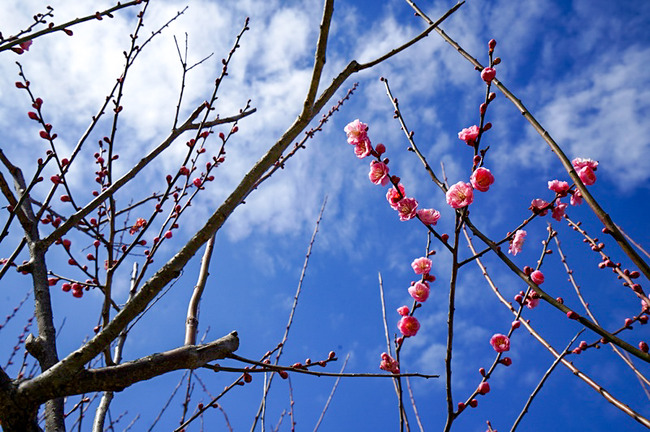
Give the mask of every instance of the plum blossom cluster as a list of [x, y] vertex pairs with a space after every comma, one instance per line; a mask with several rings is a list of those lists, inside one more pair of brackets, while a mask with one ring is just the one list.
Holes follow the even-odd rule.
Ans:
[[381, 356], [380, 369], [396, 374], [400, 374], [399, 362], [391, 356], [385, 352]]
[[414, 260], [411, 264], [414, 273], [421, 276], [421, 280], [417, 281], [413, 281], [407, 291], [414, 301], [412, 311], [406, 306], [402, 306], [396, 310], [402, 317], [398, 323], [398, 328], [404, 337], [415, 336], [420, 327], [420, 324], [413, 314], [420, 303], [424, 303], [429, 298], [430, 292], [430, 283], [435, 281], [435, 276], [431, 275], [432, 260], [426, 257], [421, 257]]
[[386, 152], [386, 147], [382, 144], [378, 144], [374, 149], [368, 135], [368, 125], [356, 119], [345, 126], [344, 131], [347, 136], [347, 142], [354, 146], [354, 151], [357, 157], [361, 159], [371, 155], [377, 158], [370, 162], [370, 170], [368, 175], [371, 182], [376, 185], [387, 186], [390, 182], [393, 186], [388, 190], [386, 197], [389, 204], [393, 209], [397, 211], [401, 221], [405, 221], [418, 217], [424, 224], [431, 225], [435, 225], [440, 217], [440, 213], [434, 209], [422, 209], [418, 208], [418, 202], [415, 198], [407, 197], [404, 186], [399, 181], [400, 179], [396, 176], [390, 176], [387, 158], [382, 159], [382, 155]]
[[474, 190], [477, 190], [481, 192], [487, 192], [495, 180], [493, 175], [488, 168], [479, 167], [475, 169], [470, 178], [470, 183], [467, 183], [460, 181], [450, 187], [446, 193], [446, 201], [452, 208], [457, 209], [463, 208], [469, 206], [474, 201]]
[[[530, 209], [536, 214], [540, 216], [545, 216], [550, 209], [551, 215], [556, 221], [561, 221], [565, 214], [568, 204], [560, 200], [570, 194], [570, 205], [575, 206], [582, 204], [582, 194], [577, 188], [570, 186], [568, 182], [555, 179], [548, 182], [548, 189], [556, 193], [556, 199], [550, 203], [540, 198], [534, 199], [531, 203]], [[571, 162], [582, 182], [587, 186], [593, 185], [596, 180], [595, 171], [598, 166], [598, 162], [590, 159], [576, 158]]]

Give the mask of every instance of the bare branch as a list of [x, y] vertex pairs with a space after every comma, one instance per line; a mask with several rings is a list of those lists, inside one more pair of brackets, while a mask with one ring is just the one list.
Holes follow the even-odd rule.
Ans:
[[185, 345], [195, 345], [196, 341], [196, 335], [198, 324], [198, 311], [199, 305], [209, 274], [209, 268], [215, 240], [215, 233], [207, 243], [202, 260], [198, 280], [193, 292], [188, 307], [186, 322], [185, 341]]
[[193, 369], [204, 367], [208, 362], [229, 357], [239, 347], [239, 341], [236, 331], [209, 344], [185, 346], [161, 353], [154, 354], [137, 360], [116, 365], [93, 369], [84, 369], [75, 375], [75, 379], [65, 379], [48, 386], [35, 393], [30, 382], [21, 383], [18, 388], [18, 396], [33, 398], [35, 400], [41, 401], [60, 396], [87, 393], [97, 391], [120, 391], [136, 382], [147, 380], [174, 370], [185, 369]]

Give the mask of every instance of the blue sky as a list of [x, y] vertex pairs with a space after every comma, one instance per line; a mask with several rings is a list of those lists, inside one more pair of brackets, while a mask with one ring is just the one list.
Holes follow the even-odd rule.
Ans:
[[[326, 369], [335, 372], [349, 353], [348, 372], [377, 372], [381, 351], [386, 351], [376, 275], [383, 275], [390, 332], [396, 332], [397, 307], [411, 303], [406, 289], [414, 277], [409, 263], [424, 253], [427, 232], [416, 221], [400, 222], [385, 200], [386, 189], [368, 182], [368, 160], [358, 161], [345, 140], [344, 125], [357, 118], [369, 124], [371, 141], [386, 144], [391, 169], [423, 206], [441, 210], [440, 232], [452, 233], [453, 213], [407, 146], [379, 77], [386, 77], [420, 148], [439, 175], [441, 161], [451, 185], [470, 176], [471, 150], [456, 137], [459, 130], [475, 124], [486, 86], [472, 66], [435, 34], [376, 68], [352, 77], [344, 87], [360, 82], [355, 94], [300, 153], [240, 206], [219, 233], [200, 318], [200, 332], [210, 341], [236, 329], [240, 334], [239, 356], [258, 358], [281, 340], [311, 234], [324, 196], [328, 197], [283, 363], [325, 358], [334, 349], [340, 360]], [[487, 40], [497, 39], [497, 77], [520, 98], [569, 156], [599, 160], [598, 181], [590, 189], [613, 219], [646, 250], [650, 245], [648, 228], [650, 76], [650, 9], [645, 1], [504, 1], [466, 3], [442, 27], [482, 64], [487, 62]], [[319, 1], [261, 1], [219, 2], [198, 0], [144, 51], [129, 77], [117, 145], [122, 171], [165, 136], [171, 125], [178, 95], [180, 68], [173, 39], [188, 34], [190, 62], [215, 55], [189, 74], [184, 112], [209, 96], [212, 82], [246, 15], [251, 25], [231, 66], [217, 106], [223, 116], [235, 113], [250, 99], [258, 112], [240, 123], [240, 131], [229, 144], [227, 161], [155, 262], [160, 266], [202, 223], [248, 169], [293, 121], [300, 109], [309, 78], [322, 7]], [[39, 40], [21, 58], [6, 52], [0, 60], [0, 148], [30, 175], [35, 159], [44, 153], [36, 125], [25, 116], [30, 103], [14, 86], [19, 59], [58, 134], [61, 153], [69, 152], [117, 77], [134, 23], [134, 12], [125, 11], [110, 20], [75, 27], [73, 38], [58, 33]], [[547, 180], [569, 180], [557, 159], [509, 101], [499, 94], [487, 113], [493, 127], [482, 140], [490, 146], [486, 163], [497, 179], [488, 193], [478, 193], [471, 209], [473, 222], [492, 238], [501, 238], [528, 216], [532, 198], [552, 199]], [[324, 84], [351, 60], [368, 61], [404, 42], [426, 28], [404, 1], [348, 1], [336, 1]], [[454, 400], [464, 400], [480, 382], [479, 367], [488, 367], [494, 358], [489, 336], [507, 331], [513, 318], [497, 301], [476, 267], [467, 266], [459, 278], [454, 353]], [[518, 430], [642, 430], [642, 426], [606, 402], [561, 365], [551, 376]], [[456, 420], [455, 431], [484, 431], [488, 419], [497, 430], [508, 430], [553, 357], [521, 328], [512, 338], [512, 367], [498, 367], [490, 382], [492, 391]], [[548, 217], [531, 223], [523, 253], [513, 259], [519, 266], [534, 265], [551, 220], [585, 295], [605, 329], [618, 329], [625, 318], [639, 313], [639, 301], [610, 274], [596, 269], [599, 260], [572, 230]], [[390, 379], [342, 379], [320, 430], [396, 430], [398, 423], [396, 400]], [[433, 295], [417, 313], [423, 327], [402, 351], [402, 371], [443, 374], [450, 256], [435, 245]], [[132, 331], [125, 346], [125, 359], [132, 359], [182, 345], [186, 306], [199, 269], [195, 259], [180, 279]], [[631, 371], [606, 347], [570, 358], [578, 367], [642, 415], [649, 416], [647, 397]], [[147, 430], [183, 374], [176, 373], [134, 386], [116, 396], [111, 413], [114, 418], [127, 411], [116, 429], [123, 429], [139, 414], [133, 430]], [[91, 293], [78, 300], [56, 288], [53, 293], [61, 354], [77, 348], [97, 324], [101, 297]], [[334, 380], [291, 375], [297, 430], [314, 428]], [[444, 383], [444, 379], [410, 381], [425, 430], [440, 430], [445, 421]], [[117, 198], [123, 205], [163, 188], [165, 174], [176, 170], [184, 151], [180, 142]], [[260, 399], [262, 379], [256, 375], [253, 383], [232, 392], [221, 402], [235, 431], [249, 429]], [[524, 314], [555, 348], [562, 349], [581, 328], [545, 304]], [[548, 290], [581, 312], [555, 251], [543, 266]], [[0, 15], [0, 30], [6, 35], [29, 23], [41, 2], [11, 1]], [[0, 333], [0, 364], [4, 364], [31, 312], [29, 301]], [[0, 315], [8, 314], [30, 289], [26, 279], [10, 274], [2, 281]], [[487, 268], [508, 300], [524, 287], [497, 259], [486, 258]], [[92, 147], [68, 179], [79, 199], [90, 197]], [[290, 405], [287, 381], [276, 380], [271, 391], [267, 430]], [[185, 2], [152, 2], [145, 28], [151, 32], [185, 6]], [[93, 11], [71, 1], [54, 1], [56, 23], [100, 9], [111, 2], [96, 2]], [[595, 235], [602, 227], [584, 204], [567, 212]], [[170, 430], [178, 424], [182, 398], [177, 395], [155, 430]], [[214, 396], [234, 377], [200, 370], [199, 375]], [[205, 416], [205, 430], [224, 430], [223, 415], [215, 410]], [[634, 344], [649, 339], [648, 327], [637, 326], [622, 337]], [[420, 3], [432, 18], [440, 16], [453, 2]], [[10, 254], [20, 233], [16, 230], [2, 245], [1, 257]], [[127, 299], [127, 267], [118, 286], [118, 302]], [[210, 399], [198, 385], [194, 390], [193, 403]], [[50, 268], [68, 271], [57, 256], [51, 256]], [[627, 262], [613, 243], [606, 248], [618, 261]], [[577, 341], [598, 339], [586, 332]], [[284, 418], [281, 430], [289, 430], [289, 418]], [[648, 366], [635, 362], [647, 376]], [[201, 430], [198, 421], [189, 430]]]

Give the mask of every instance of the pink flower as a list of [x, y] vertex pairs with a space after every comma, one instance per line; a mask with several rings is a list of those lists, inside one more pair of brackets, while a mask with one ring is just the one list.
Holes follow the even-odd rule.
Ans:
[[592, 168], [588, 166], [584, 166], [578, 170], [578, 175], [583, 183], [588, 186], [592, 185], [594, 184], [596, 180], [596, 176]]
[[576, 158], [572, 160], [572, 164], [576, 171], [586, 166], [592, 169], [592, 170], [596, 170], [597, 168], [599, 163], [590, 159], [580, 158]]
[[402, 199], [406, 197], [405, 190], [401, 183], [397, 186], [399, 187], [399, 191], [394, 187], [388, 190], [386, 197], [391, 207], [396, 210], [399, 209], [397, 205]]
[[415, 336], [420, 328], [420, 324], [416, 318], [412, 316], [405, 316], [400, 319], [397, 325], [400, 332], [406, 337]]
[[544, 281], [544, 276], [542, 272], [538, 270], [536, 270], [532, 272], [530, 276], [531, 280], [538, 285], [542, 284]]
[[488, 191], [490, 186], [494, 183], [494, 177], [491, 173], [489, 169], [482, 167], [478, 167], [472, 174], [470, 178], [471, 183], [474, 188], [482, 192]]
[[556, 179], [548, 182], [548, 188], [552, 191], [559, 195], [561, 197], [563, 197], [567, 195], [569, 189], [569, 185], [568, 183], [564, 181], [560, 181]]
[[533, 290], [531, 290], [528, 295], [525, 302], [526, 306], [530, 309], [534, 309], [538, 305], [540, 300], [538, 294]]
[[473, 145], [475, 142], [479, 134], [479, 130], [478, 126], [474, 125], [470, 127], [462, 129], [458, 134], [459, 139], [463, 140], [469, 145]]
[[415, 283], [415, 284], [408, 288], [409, 293], [413, 299], [421, 303], [425, 302], [428, 298], [430, 293], [430, 288], [426, 283], [420, 282]]
[[424, 224], [431, 225], [436, 225], [440, 217], [440, 213], [436, 210], [432, 209], [420, 209], [416, 211], [417, 215]]
[[430, 272], [432, 264], [431, 260], [425, 257], [421, 257], [414, 260], [411, 264], [411, 266], [416, 274], [420, 275], [421, 274], [426, 274]]
[[527, 233], [525, 230], [517, 230], [512, 240], [511, 241], [510, 246], [508, 252], [514, 256], [521, 252]]
[[388, 354], [384, 352], [381, 356], [380, 369], [396, 374], [400, 374], [399, 366], [399, 362], [394, 359]]
[[402, 316], [407, 316], [410, 312], [409, 308], [405, 305], [400, 307], [397, 310], [398, 314]]
[[377, 185], [385, 186], [389, 181], [389, 175], [388, 177], [389, 170], [388, 166], [382, 162], [380, 162], [373, 160], [370, 164], [370, 168], [369, 177], [371, 182]]
[[358, 141], [355, 145], [354, 151], [357, 157], [361, 159], [366, 157], [371, 154], [372, 148], [372, 146], [370, 140], [366, 137], [365, 139]]
[[365, 124], [360, 122], [358, 118], [352, 122], [345, 126], [344, 131], [347, 135], [347, 142], [353, 145], [357, 145], [358, 142], [367, 140], [367, 136], [368, 126]]
[[508, 337], [502, 334], [495, 334], [490, 338], [490, 343], [496, 352], [501, 353], [509, 351], [510, 347], [510, 341]]
[[496, 71], [495, 69], [490, 67], [487, 67], [482, 70], [481, 74], [481, 78], [487, 83], [489, 83], [494, 79], [496, 75]]
[[416, 216], [416, 210], [419, 203], [413, 198], [404, 198], [397, 203], [396, 210], [398, 211], [400, 220], [403, 221], [410, 220]]
[[451, 207], [456, 209], [468, 206], [473, 202], [473, 191], [472, 187], [469, 183], [465, 183], [461, 181], [455, 184], [450, 187], [446, 194], [446, 201]]
[[565, 213], [566, 208], [569, 204], [563, 203], [558, 200], [556, 203], [555, 207], [552, 212], [552, 217], [556, 220], [560, 222]]
[[532, 200], [530, 208], [535, 214], [539, 214], [540, 216], [544, 216], [548, 213], [548, 208], [544, 208], [548, 206], [547, 202], [539, 198], [537, 199]]
[[582, 204], [582, 195], [580, 191], [578, 190], [574, 190], [571, 196], [570, 201], [570, 202], [572, 206], [576, 206]]

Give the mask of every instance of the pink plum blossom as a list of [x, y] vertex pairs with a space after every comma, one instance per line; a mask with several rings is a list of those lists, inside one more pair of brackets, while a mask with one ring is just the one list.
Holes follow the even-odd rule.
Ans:
[[582, 195], [580, 191], [578, 190], [574, 190], [571, 196], [570, 201], [570, 202], [572, 206], [576, 206], [582, 204]]
[[400, 332], [406, 337], [415, 336], [420, 328], [420, 323], [415, 317], [411, 316], [405, 316], [400, 319], [397, 325]]
[[544, 275], [541, 271], [537, 270], [536, 270], [532, 272], [530, 276], [531, 280], [538, 285], [542, 284], [544, 281]]
[[566, 196], [570, 187], [568, 183], [564, 181], [560, 181], [556, 179], [548, 182], [548, 188], [552, 191], [559, 195], [561, 197], [562, 197]]
[[399, 362], [391, 357], [390, 355], [384, 352], [381, 355], [380, 369], [396, 374], [400, 374], [399, 366]]
[[496, 71], [495, 69], [490, 67], [487, 67], [482, 70], [481, 74], [481, 78], [487, 83], [489, 83], [494, 79], [496, 75]]
[[581, 180], [585, 185], [589, 186], [595, 184], [596, 178], [594, 171], [598, 168], [598, 162], [590, 159], [578, 158], [572, 159], [572, 164]]
[[391, 207], [396, 210], [398, 209], [398, 203], [406, 196], [404, 187], [401, 183], [398, 185], [399, 191], [394, 187], [388, 190], [386, 197]]
[[572, 164], [575, 169], [578, 170], [586, 166], [592, 169], [592, 170], [596, 170], [599, 164], [597, 161], [594, 161], [590, 159], [582, 158], [576, 158], [572, 160]]
[[440, 217], [439, 211], [432, 209], [418, 209], [416, 213], [419, 218], [424, 224], [431, 225], [436, 225]]
[[490, 338], [490, 343], [496, 352], [501, 353], [509, 351], [510, 347], [510, 341], [508, 337], [502, 334], [495, 334]]
[[409, 220], [415, 217], [418, 203], [414, 198], [404, 198], [398, 202], [396, 210], [398, 211], [400, 220], [403, 221]]
[[400, 307], [397, 310], [398, 314], [402, 316], [407, 316], [410, 312], [409, 308], [405, 305]]
[[470, 127], [462, 129], [458, 134], [459, 139], [463, 140], [469, 145], [473, 145], [475, 142], [479, 134], [479, 130], [478, 126], [474, 125]]
[[547, 202], [541, 199], [537, 198], [537, 199], [532, 200], [531, 205], [529, 208], [535, 213], [541, 215], [539, 216], [544, 216], [548, 213], [548, 209], [543, 209], [548, 206]]
[[552, 217], [556, 220], [560, 222], [565, 213], [566, 208], [569, 204], [563, 203], [558, 200], [552, 212]]
[[429, 273], [432, 265], [432, 261], [428, 258], [424, 257], [421, 257], [414, 260], [411, 264], [411, 266], [416, 274], [420, 275]]
[[482, 167], [478, 167], [472, 174], [470, 178], [471, 183], [474, 188], [482, 192], [488, 191], [490, 186], [494, 183], [494, 177], [491, 173], [489, 169]]
[[344, 131], [347, 135], [347, 142], [353, 145], [357, 145], [361, 141], [367, 141], [367, 136], [368, 126], [357, 119], [345, 126]]
[[533, 309], [538, 306], [540, 300], [538, 295], [537, 294], [534, 290], [531, 290], [528, 295], [525, 302], [526, 306], [530, 309]]
[[376, 161], [373, 160], [370, 164], [370, 168], [369, 177], [371, 182], [377, 185], [385, 186], [389, 181], [389, 175], [388, 177], [389, 169], [385, 163]]
[[583, 183], [588, 186], [592, 185], [594, 184], [596, 180], [596, 176], [592, 168], [588, 166], [584, 166], [578, 170], [578, 175]]
[[364, 158], [371, 154], [372, 150], [372, 146], [370, 141], [366, 136], [366, 139], [361, 140], [356, 143], [355, 144], [354, 152], [359, 159]]
[[418, 282], [407, 289], [409, 293], [413, 299], [421, 303], [425, 302], [428, 298], [430, 293], [430, 289], [428, 284], [422, 282]]
[[514, 236], [510, 244], [508, 252], [514, 256], [521, 252], [527, 233], [525, 230], [519, 230], [516, 231]]
[[29, 51], [29, 49], [31, 46], [33, 42], [32, 40], [28, 40], [28, 41], [23, 42], [19, 44], [20, 48], [21, 48], [25, 51]]
[[465, 183], [461, 181], [450, 187], [446, 194], [446, 201], [451, 207], [456, 209], [468, 206], [473, 202], [473, 191], [472, 187], [469, 183]]

